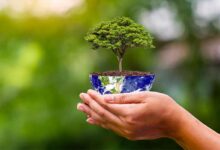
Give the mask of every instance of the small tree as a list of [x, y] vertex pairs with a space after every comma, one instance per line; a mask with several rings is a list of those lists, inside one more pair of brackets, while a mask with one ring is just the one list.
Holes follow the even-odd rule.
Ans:
[[92, 44], [92, 48], [95, 49], [104, 48], [112, 50], [117, 57], [119, 65], [119, 71], [122, 71], [122, 65], [123, 57], [128, 48], [141, 47], [145, 47], [154, 48], [153, 43], [152, 36], [147, 32], [143, 26], [136, 23], [132, 20], [126, 17], [119, 17], [110, 21], [106, 21], [99, 24], [94, 28], [86, 34], [85, 40]]

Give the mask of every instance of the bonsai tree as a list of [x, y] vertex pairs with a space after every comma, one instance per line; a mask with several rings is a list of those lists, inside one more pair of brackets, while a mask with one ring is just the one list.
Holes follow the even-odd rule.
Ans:
[[140, 47], [144, 47], [153, 48], [153, 39], [151, 35], [147, 32], [143, 26], [136, 23], [132, 20], [126, 17], [119, 17], [110, 21], [106, 21], [99, 24], [94, 28], [90, 31], [87, 34], [85, 38], [89, 43], [91, 43], [93, 49], [96, 49], [103, 48], [112, 50], [117, 57], [117, 58], [119, 65], [119, 70], [121, 73], [122, 69], [122, 65], [123, 57], [127, 49], [131, 48]]

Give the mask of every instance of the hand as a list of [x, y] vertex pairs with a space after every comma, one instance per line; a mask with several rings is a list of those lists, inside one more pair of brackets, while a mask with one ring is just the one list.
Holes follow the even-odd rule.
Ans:
[[78, 109], [86, 113], [88, 117], [87, 121], [88, 123], [98, 125], [104, 128], [112, 130], [118, 134], [130, 140], [154, 139], [162, 137], [168, 137], [173, 139], [180, 145], [185, 149], [190, 150], [209, 150], [220, 149], [220, 135], [216, 132], [209, 128], [184, 109], [180, 106], [171, 98], [167, 95], [155, 92], [140, 92], [138, 93], [120, 94], [102, 95], [90, 89], [87, 93], [80, 94], [80, 98], [82, 99], [84, 103], [79, 103], [77, 106]]
[[78, 104], [78, 109], [86, 113], [90, 117], [86, 120], [91, 124], [94, 124], [112, 130], [118, 134], [128, 139], [133, 140], [154, 139], [162, 137], [171, 137], [175, 133], [178, 128], [178, 115], [179, 105], [171, 98], [167, 95], [155, 92], [143, 92], [123, 94], [119, 94], [101, 95], [95, 91], [90, 90], [86, 93], [79, 94], [84, 103]]

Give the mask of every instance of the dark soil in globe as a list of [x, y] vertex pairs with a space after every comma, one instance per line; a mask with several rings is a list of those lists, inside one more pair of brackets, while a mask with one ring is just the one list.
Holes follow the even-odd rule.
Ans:
[[144, 76], [153, 74], [148, 72], [134, 71], [125, 71], [127, 70], [123, 71], [119, 72], [121, 71], [113, 71], [99, 72], [94, 72], [90, 74], [94, 75], [109, 76]]

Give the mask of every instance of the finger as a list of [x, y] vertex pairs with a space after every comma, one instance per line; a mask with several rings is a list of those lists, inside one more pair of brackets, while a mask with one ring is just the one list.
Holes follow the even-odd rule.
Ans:
[[92, 110], [98, 114], [103, 121], [103, 122], [106, 121], [106, 122], [114, 124], [119, 125], [121, 124], [121, 120], [116, 116], [108, 111], [98, 104], [95, 100], [90, 97], [90, 95], [86, 94], [82, 93], [84, 94], [81, 94], [80, 96], [84, 102], [88, 104], [91, 110]]
[[89, 94], [89, 96], [93, 99], [99, 104], [106, 109], [109, 110], [108, 107], [109, 104], [105, 102], [105, 101], [102, 95], [101, 95], [97, 92], [93, 90], [88, 90], [87, 94]]
[[103, 96], [99, 94], [99, 93], [94, 90], [89, 89], [87, 92], [88, 95], [89, 93], [90, 97], [91, 97], [98, 103], [104, 107], [106, 107], [106, 102], [104, 100]]
[[138, 92], [136, 93], [129, 93], [117, 94], [113, 94], [103, 95], [105, 102], [116, 104], [124, 104], [137, 103], [141, 103], [146, 96], [147, 96], [147, 92]]
[[104, 121], [103, 120], [99, 115], [86, 105], [81, 103], [78, 103], [77, 105], [77, 109], [80, 111], [84, 112], [87, 116], [88, 118], [88, 115], [90, 119], [91, 118], [95, 120], [95, 121], [100, 123]]
[[86, 122], [90, 123], [88, 124], [95, 125], [103, 127], [101, 128], [109, 129], [109, 126], [107, 124], [98, 122], [92, 118], [90, 117], [91, 118], [87, 118]]
[[98, 125], [98, 123], [92, 118], [90, 117], [86, 119], [86, 123], [87, 122], [90, 124], [94, 125]]
[[86, 105], [82, 103], [78, 103], [77, 105], [77, 109], [80, 111], [84, 112], [84, 113], [88, 115], [86, 116], [90, 116], [91, 115], [91, 111], [89, 107]]
[[97, 122], [92, 118], [88, 118], [86, 121], [90, 124], [92, 125], [96, 125], [106, 129], [111, 130], [121, 136], [125, 136], [125, 134], [123, 130], [119, 127], [112, 124], [101, 123]]
[[[127, 105], [123, 103], [123, 105], [119, 104], [115, 104], [113, 105], [109, 104], [105, 103], [103, 96], [104, 95], [101, 95], [97, 92], [93, 90], [88, 90], [88, 92], [87, 93], [98, 103], [102, 105], [106, 109], [112, 113], [116, 114], [117, 115], [122, 115], [124, 116], [128, 114], [130, 108], [131, 109], [133, 106], [134, 108], [134, 105], [129, 103], [128, 105]], [[118, 93], [117, 95], [119, 95]], [[128, 93], [127, 95], [129, 95]], [[111, 107], [109, 106], [111, 105]]]
[[87, 92], [90, 96], [92, 99], [93, 99], [103, 107], [112, 113], [117, 114], [119, 114], [114, 112], [118, 112], [118, 109], [120, 112], [120, 106], [119, 109], [116, 105], [116, 108], [112, 107], [114, 108], [109, 108], [109, 106], [110, 104], [105, 103], [103, 96], [101, 95], [97, 92], [93, 90], [88, 90], [88, 92]]
[[109, 111], [119, 117], [119, 118], [131, 115], [131, 113], [135, 113], [133, 111], [136, 109], [139, 104], [109, 104], [108, 107], [108, 111]]
[[87, 122], [92, 125], [102, 126], [100, 127], [107, 129], [108, 129], [106, 125], [105, 127], [105, 125], [100, 123], [101, 122], [98, 122], [91, 117], [89, 118], [87, 118], [86, 121]]

